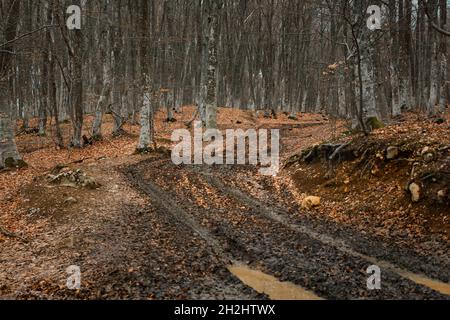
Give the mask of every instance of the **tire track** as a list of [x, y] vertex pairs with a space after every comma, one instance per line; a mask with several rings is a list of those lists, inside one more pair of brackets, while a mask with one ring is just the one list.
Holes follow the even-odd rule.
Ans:
[[228, 264], [232, 261], [222, 249], [222, 247], [215, 237], [212, 237], [206, 229], [202, 227], [174, 202], [173, 198], [168, 196], [164, 191], [154, 184], [150, 182], [145, 182], [138, 177], [138, 171], [132, 168], [125, 172], [125, 173], [129, 180], [133, 183], [148, 196], [160, 207], [172, 215], [172, 217], [182, 224], [193, 230], [196, 233], [210, 245], [212, 252], [226, 264]]
[[[325, 298], [337, 299], [374, 298], [394, 299], [399, 298], [422, 299], [426, 298], [445, 299], [445, 296], [420, 285], [389, 265], [383, 276], [383, 291], [369, 293], [365, 287], [367, 276], [365, 272], [370, 258], [355, 251], [345, 243], [328, 236], [319, 234], [305, 227], [292, 224], [271, 208], [233, 188], [228, 188], [217, 178], [197, 167], [175, 167], [169, 162], [161, 167], [155, 167], [153, 163], [144, 162], [128, 170], [128, 177], [155, 202], [169, 212], [179, 221], [193, 230], [209, 243], [214, 254], [220, 256], [225, 264], [237, 260], [244, 261], [248, 258], [273, 274], [279, 274], [283, 281], [290, 281]], [[199, 183], [194, 179], [203, 179], [214, 188], [237, 202], [227, 201], [227, 212], [214, 209], [197, 208], [186, 200], [194, 198], [195, 188], [183, 191], [177, 190], [177, 183], [183, 175], [189, 176], [193, 186]], [[242, 221], [251, 220], [231, 227], [229, 217], [231, 215], [241, 216]], [[218, 226], [215, 230], [201, 225], [202, 218]], [[149, 181], [160, 181], [166, 190], [162, 190], [161, 186]], [[241, 210], [243, 204], [251, 211]], [[299, 251], [295, 251], [295, 247], [304, 248]], [[142, 179], [144, 170], [147, 176]]]
[[282, 224], [294, 231], [302, 233], [326, 245], [331, 246], [349, 255], [363, 259], [372, 264], [377, 265], [381, 268], [395, 273], [402, 277], [421, 285], [425, 286], [442, 294], [450, 296], [450, 285], [441, 281], [430, 278], [422, 274], [418, 274], [399, 267], [387, 261], [378, 259], [356, 251], [343, 240], [331, 237], [325, 234], [320, 234], [307, 227], [292, 223], [286, 218], [287, 214], [282, 212], [278, 209], [269, 208], [258, 200], [245, 194], [237, 189], [231, 188], [209, 173], [193, 168], [193, 171], [201, 175], [212, 185], [225, 192], [230, 196], [250, 206], [257, 208], [265, 217]]
[[[241, 278], [241, 272], [238, 271], [242, 269], [243, 263], [235, 259], [228, 253], [223, 250], [223, 246], [211, 233], [201, 226], [193, 219], [180, 207], [175, 203], [171, 197], [156, 185], [150, 182], [145, 182], [138, 177], [137, 171], [132, 168], [126, 171], [125, 174], [130, 181], [131, 181], [160, 207], [170, 214], [176, 221], [192, 230], [208, 243], [211, 252], [216, 258], [224, 264], [233, 275], [237, 277], [247, 286], [246, 277]], [[269, 294], [277, 291], [277, 285], [279, 291], [288, 291], [287, 295], [283, 292], [287, 297], [302, 297], [302, 300], [320, 300], [321, 298], [309, 291], [299, 286], [295, 286], [294, 284], [278, 282], [275, 278], [263, 274], [255, 270], [252, 272], [258, 274], [257, 283], [262, 274], [265, 279], [263, 282], [263, 287], [268, 284], [272, 287], [268, 291]], [[257, 285], [250, 287], [261, 293], [265, 292]], [[266, 283], [268, 277], [271, 281]]]

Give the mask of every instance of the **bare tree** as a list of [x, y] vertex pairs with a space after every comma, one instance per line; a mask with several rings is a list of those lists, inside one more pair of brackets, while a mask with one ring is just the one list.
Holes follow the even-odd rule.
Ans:
[[0, 168], [14, 166], [24, 164], [15, 144], [13, 127], [11, 119], [12, 114], [11, 105], [9, 98], [10, 84], [9, 79], [11, 75], [11, 62], [14, 51], [14, 41], [17, 35], [17, 29], [20, 17], [20, 1], [3, 1], [2, 6], [2, 19], [5, 23], [0, 42], [5, 44], [1, 45], [0, 58]]

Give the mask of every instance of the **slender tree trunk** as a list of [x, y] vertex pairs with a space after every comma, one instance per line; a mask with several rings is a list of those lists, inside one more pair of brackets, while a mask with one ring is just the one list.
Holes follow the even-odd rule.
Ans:
[[[61, 148], [64, 148], [64, 143], [62, 133], [59, 122], [59, 110], [57, 102], [57, 85], [55, 75], [56, 69], [54, 53], [54, 41], [53, 32], [50, 28], [46, 32], [47, 44], [48, 52], [47, 59], [49, 71], [48, 80], [48, 97], [49, 109], [53, 114], [55, 123], [56, 137], [56, 145]], [[52, 0], [49, 9], [47, 13], [47, 21], [50, 26], [55, 19], [56, 2], [55, 0]]]
[[82, 58], [82, 50], [83, 42], [82, 35], [80, 30], [74, 30], [75, 36], [74, 46], [75, 56], [73, 59], [73, 72], [72, 103], [72, 117], [73, 133], [71, 143], [72, 146], [78, 148], [83, 146], [82, 136], [83, 116], [83, 76], [82, 69], [83, 65]]
[[[95, 114], [92, 131], [92, 138], [96, 140], [102, 140], [102, 128], [103, 116], [108, 106], [110, 99], [112, 87], [111, 78], [111, 61], [109, 51], [109, 22], [102, 30], [100, 36], [100, 41], [101, 45], [100, 52], [100, 58], [102, 67], [101, 77], [102, 81], [102, 85], [100, 95], [96, 105]], [[107, 6], [105, 4], [103, 8], [106, 12]]]
[[[389, 72], [390, 76], [391, 96], [391, 111], [393, 117], [397, 116], [401, 114], [401, 106], [399, 100], [399, 69], [398, 65], [399, 61], [399, 53], [398, 28], [392, 27], [390, 34], [391, 39], [390, 50], [390, 68]], [[390, 0], [389, 4], [390, 6], [390, 22], [391, 26], [395, 26], [397, 23], [398, 13], [397, 7], [396, 0]]]
[[150, 121], [152, 110], [151, 112], [152, 107], [151, 102], [152, 98], [145, 93], [143, 100], [143, 105], [141, 109], [140, 122], [140, 126], [141, 124], [139, 143], [137, 149], [140, 152], [148, 152], [153, 142], [153, 136], [152, 131], [153, 133], [152, 122]]
[[[14, 43], [10, 43], [2, 48], [0, 55], [0, 139], [0, 168], [17, 166], [23, 165], [24, 163], [17, 149], [14, 136], [15, 136], [11, 118], [12, 112], [11, 108], [13, 104], [10, 103], [9, 95], [10, 81], [10, 71], [13, 48]], [[7, 3], [10, 5], [2, 9], [9, 14], [4, 21], [4, 25], [5, 27], [1, 38], [7, 43], [16, 38], [17, 31], [20, 15], [20, 1], [15, 1]]]
[[406, 0], [404, 6], [403, 1], [399, 1], [399, 47], [398, 65], [399, 69], [399, 100], [400, 108], [404, 110], [410, 110], [412, 106], [412, 90], [410, 56], [411, 54], [411, 5], [410, 0]]
[[209, 41], [208, 52], [208, 66], [207, 85], [206, 108], [206, 128], [217, 128], [217, 96], [216, 92], [217, 86], [217, 77], [216, 73], [217, 63], [217, 40], [218, 14], [218, 10], [221, 5], [214, 1], [213, 11], [209, 19], [209, 36], [208, 43]]
[[437, 40], [433, 39], [432, 42], [432, 54], [431, 58], [430, 81], [430, 88], [428, 104], [428, 110], [430, 114], [434, 114], [436, 110], [435, 109], [438, 104], [439, 84], [439, 74], [440, 70], [439, 55], [439, 50]]
[[200, 45], [201, 50], [200, 59], [201, 57], [200, 66], [200, 85], [198, 99], [198, 106], [199, 110], [200, 118], [202, 122], [203, 126], [206, 126], [207, 117], [206, 112], [207, 86], [208, 60], [209, 45], [208, 40], [208, 26], [207, 21], [209, 13], [208, 10], [209, 2], [208, 1], [202, 2], [201, 19], [201, 27], [202, 33]]
[[41, 102], [39, 106], [39, 136], [46, 136], [47, 117], [48, 99], [48, 62], [47, 64], [48, 53], [44, 52], [42, 59], [42, 81], [41, 85], [42, 89], [42, 93]]
[[103, 121], [103, 116], [108, 106], [108, 101], [110, 100], [111, 88], [111, 82], [109, 69], [105, 63], [104, 67], [103, 78], [103, 86], [102, 91], [96, 105], [95, 116], [93, 124], [92, 134], [92, 138], [96, 140], [102, 140], [102, 131], [101, 129]]
[[112, 37], [114, 69], [113, 84], [113, 102], [111, 108], [113, 120], [113, 135], [116, 136], [120, 135], [123, 130], [124, 118], [122, 112], [124, 108], [123, 99], [125, 95], [125, 74], [124, 69], [126, 61], [123, 48], [122, 13], [122, 1], [118, 0], [117, 7], [110, 6], [113, 11], [109, 14], [117, 16], [117, 22], [116, 26], [111, 34]]
[[[447, 90], [448, 82], [447, 84], [448, 70], [447, 47], [448, 42], [447, 41], [447, 37], [441, 34], [439, 35], [440, 39], [440, 85], [439, 108], [439, 112], [444, 113], [447, 105]], [[440, 25], [441, 29], [446, 30], [447, 28], [447, 0], [440, 0]]]
[[140, 115], [140, 121], [141, 127], [139, 141], [137, 148], [137, 152], [145, 152], [149, 150], [153, 143], [154, 137], [153, 114], [152, 98], [153, 90], [153, 79], [151, 78], [149, 65], [152, 61], [152, 60], [149, 54], [149, 47], [152, 43], [151, 31], [149, 21], [149, 9], [147, 0], [142, 0], [142, 10], [141, 33], [142, 37], [146, 40], [142, 40], [140, 48], [141, 66], [142, 73], [141, 75], [143, 95], [142, 104]]
[[[66, 37], [67, 45], [69, 53], [70, 65], [72, 73], [71, 92], [70, 101], [72, 125], [73, 131], [70, 145], [75, 148], [79, 148], [83, 147], [82, 135], [83, 119], [84, 114], [83, 97], [83, 37], [82, 30], [75, 29], [69, 31], [71, 40]], [[82, 0], [76, 0], [75, 4], [82, 8], [81, 4]], [[67, 32], [64, 24], [62, 27], [62, 32]]]

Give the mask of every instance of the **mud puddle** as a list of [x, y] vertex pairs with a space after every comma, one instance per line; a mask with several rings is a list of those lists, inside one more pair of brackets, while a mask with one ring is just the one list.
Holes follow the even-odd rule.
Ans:
[[228, 270], [234, 275], [240, 279], [243, 283], [252, 288], [259, 293], [268, 295], [271, 300], [323, 300], [313, 293], [302, 288], [290, 282], [282, 282], [272, 276], [257, 270], [255, 270], [243, 265], [237, 264], [228, 267]]

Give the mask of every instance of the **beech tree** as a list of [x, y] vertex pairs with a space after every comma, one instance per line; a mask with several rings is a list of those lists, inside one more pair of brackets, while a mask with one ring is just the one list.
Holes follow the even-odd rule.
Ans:
[[[198, 105], [198, 114], [205, 127], [216, 127], [217, 106], [262, 111], [267, 116], [283, 111], [295, 120], [300, 112], [322, 112], [334, 118], [347, 119], [366, 133], [406, 111], [419, 110], [435, 117], [447, 107], [449, 94], [447, 52], [449, 29], [447, 25], [448, 2], [444, 0], [413, 1], [409, 0], [367, 1], [340, 0], [336, 1], [246, 0], [215, 1], [163, 0], [148, 1], [114, 0], [71, 1], [67, 0], [17, 1], [2, 0], [1, 9], [1, 131], [2, 159], [11, 158], [13, 163], [20, 159], [14, 145], [15, 123], [20, 130], [28, 129], [32, 119], [38, 119], [37, 133], [51, 136], [58, 146], [83, 147], [83, 135], [99, 140], [106, 134], [121, 135], [126, 122], [137, 123], [140, 118], [141, 131], [136, 149], [146, 151], [154, 145], [154, 114], [160, 110], [166, 113], [168, 121], [176, 121], [177, 113], [183, 105]], [[380, 13], [380, 27], [373, 31], [366, 26], [371, 15], [367, 8], [373, 5], [378, 6]], [[81, 28], [70, 30], [66, 24], [73, 14], [68, 8], [74, 5], [80, 9]], [[71, 121], [72, 131], [70, 141], [63, 141], [60, 123]], [[113, 132], [102, 132], [102, 124], [106, 113], [113, 118]], [[85, 115], [92, 115], [94, 120], [91, 128], [85, 128]]]
[[2, 18], [2, 30], [0, 33], [0, 41], [1, 45], [0, 50], [0, 168], [14, 166], [24, 164], [18, 152], [15, 141], [14, 126], [13, 128], [12, 117], [13, 106], [10, 100], [10, 85], [9, 80], [10, 78], [12, 57], [14, 53], [14, 44], [16, 39], [18, 26], [20, 18], [20, 1], [2, 1], [0, 11]]

